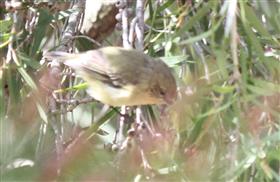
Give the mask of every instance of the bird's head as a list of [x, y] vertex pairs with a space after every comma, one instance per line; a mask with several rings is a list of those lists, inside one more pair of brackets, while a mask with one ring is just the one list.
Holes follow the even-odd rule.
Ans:
[[155, 70], [159, 70], [154, 73], [154, 79], [151, 86], [151, 91], [154, 97], [156, 97], [162, 100], [163, 103], [171, 104], [176, 100], [177, 96], [177, 88], [176, 81], [169, 67], [162, 61], [155, 60]]

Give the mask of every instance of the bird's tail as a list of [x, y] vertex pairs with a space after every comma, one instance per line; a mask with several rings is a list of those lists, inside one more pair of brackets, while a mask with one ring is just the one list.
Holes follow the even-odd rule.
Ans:
[[75, 56], [77, 55], [73, 54], [60, 51], [51, 51], [53, 52], [48, 52], [43, 55], [43, 57], [47, 59], [54, 60], [54, 59], [60, 61], [64, 62], [65, 60], [74, 59], [75, 59]]

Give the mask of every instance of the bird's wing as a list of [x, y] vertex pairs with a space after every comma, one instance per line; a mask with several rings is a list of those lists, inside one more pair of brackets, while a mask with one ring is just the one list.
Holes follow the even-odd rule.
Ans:
[[[111, 86], [117, 88], [121, 88], [125, 83], [125, 81], [121, 78], [123, 78], [120, 74], [115, 72], [112, 68], [112, 66], [108, 60], [103, 54], [102, 52], [98, 50], [93, 50], [95, 51], [89, 51], [85, 53], [82, 55], [82, 59], [78, 65], [79, 69], [76, 69], [80, 75], [91, 80], [98, 80]], [[64, 63], [67, 65], [74, 68], [75, 70], [74, 64]]]
[[108, 59], [108, 64], [110, 68], [111, 69], [107, 69], [107, 73], [106, 73], [110, 78], [112, 80], [121, 84], [128, 85], [128, 84], [132, 85], [139, 84], [144, 80], [148, 80], [151, 75], [150, 72], [153, 70], [152, 65], [148, 57], [141, 52], [131, 49], [126, 49], [118, 47], [105, 47], [100, 49], [101, 55], [102, 53], [107, 61]]
[[117, 88], [119, 88], [125, 85], [133, 85], [140, 84], [144, 80], [148, 80], [151, 72], [153, 71], [148, 59], [136, 51], [132, 54], [127, 50], [123, 49], [111, 48], [104, 48], [98, 50], [88, 51], [84, 53], [78, 54], [74, 54], [73, 58], [64, 61], [64, 65], [65, 64], [71, 67], [75, 70], [84, 78], [88, 78], [88, 81], [93, 80], [98, 80], [111, 86]]

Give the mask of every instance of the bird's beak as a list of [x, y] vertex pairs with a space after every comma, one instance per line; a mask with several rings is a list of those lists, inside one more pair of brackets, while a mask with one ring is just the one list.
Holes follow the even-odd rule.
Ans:
[[163, 98], [166, 104], [171, 105], [173, 104], [175, 100], [174, 99], [167, 96]]

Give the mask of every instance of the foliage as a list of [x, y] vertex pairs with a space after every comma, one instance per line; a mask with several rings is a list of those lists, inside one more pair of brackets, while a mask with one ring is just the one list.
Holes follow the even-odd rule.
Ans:
[[[12, 17], [0, 20], [0, 46], [1, 50], [0, 91], [1, 178], [3, 181], [56, 179], [57, 181], [112, 180], [140, 181], [144, 180], [163, 181], [280, 181], [280, 89], [279, 16], [280, 2], [270, 0], [253, 1], [245, 0], [220, 1], [182, 0], [166, 0], [161, 4], [151, 0], [147, 0], [145, 6], [145, 22], [149, 27], [145, 32], [145, 53], [155, 57], [161, 57], [174, 71], [177, 77], [179, 96], [175, 104], [167, 108], [167, 114], [162, 114], [160, 106], [142, 107], [142, 115], [154, 131], [154, 135], [148, 133], [141, 146], [127, 133], [124, 138], [132, 143], [132, 147], [122, 151], [114, 151], [114, 134], [120, 119], [117, 109], [111, 109], [98, 103], [79, 104], [72, 112], [64, 113], [72, 105], [60, 104], [57, 111], [50, 111], [49, 104], [45, 102], [50, 95], [42, 89], [42, 75], [46, 75], [47, 64], [41, 60], [43, 51], [59, 46], [63, 24], [74, 10], [67, 9], [54, 12], [47, 8], [31, 4], [24, 6], [25, 10], [36, 16], [30, 30], [22, 28], [16, 33], [13, 25], [18, 23]], [[81, 82], [80, 78], [74, 79], [63, 76], [62, 80], [67, 87], [76, 86], [67, 93], [59, 93], [58, 98], [83, 99], [87, 94], [78, 86]], [[89, 42], [82, 38], [77, 38], [74, 45], [82, 51], [91, 46]], [[104, 41], [103, 46], [116, 45], [119, 35], [116, 29], [113, 36]], [[141, 157], [142, 148], [152, 169], [146, 168]], [[32, 23], [28, 17], [21, 17], [23, 22]], [[49, 74], [44, 83], [56, 78]], [[14, 12], [0, 12], [8, 17]], [[56, 28], [51, 26], [51, 22], [58, 22]], [[59, 166], [61, 170], [58, 176], [55, 169]], [[70, 71], [66, 68], [63, 73], [67, 75]], [[59, 143], [58, 137], [62, 137], [63, 143]], [[63, 150], [62, 157], [58, 150]], [[78, 138], [77, 133], [83, 136]]]

